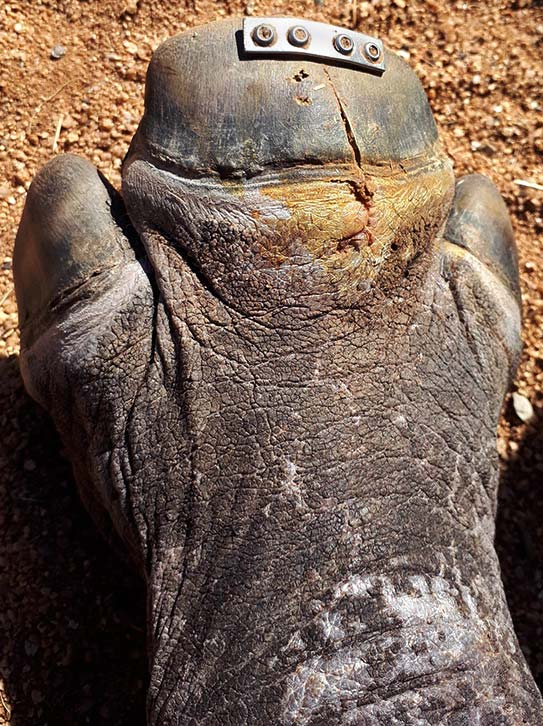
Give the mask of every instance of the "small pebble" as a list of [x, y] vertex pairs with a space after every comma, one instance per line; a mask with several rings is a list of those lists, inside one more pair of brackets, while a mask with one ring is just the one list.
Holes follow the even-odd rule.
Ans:
[[512, 396], [513, 405], [515, 412], [519, 419], [525, 423], [529, 423], [533, 421], [535, 417], [534, 411], [531, 402], [524, 396], [515, 392]]
[[126, 40], [124, 42], [123, 40], [123, 45], [128, 53], [131, 55], [135, 55], [136, 54], [138, 50], [138, 46], [134, 43], [132, 41]]
[[62, 119], [61, 125], [62, 129], [69, 129], [73, 128], [76, 124], [76, 122], [72, 116], [68, 114], [64, 115]]
[[50, 53], [50, 58], [54, 60], [57, 60], [63, 57], [66, 53], [66, 49], [64, 46], [60, 45], [55, 45], [52, 49]]
[[136, 0], [129, 0], [124, 9], [123, 12], [129, 15], [136, 15], [138, 11], [138, 1]]

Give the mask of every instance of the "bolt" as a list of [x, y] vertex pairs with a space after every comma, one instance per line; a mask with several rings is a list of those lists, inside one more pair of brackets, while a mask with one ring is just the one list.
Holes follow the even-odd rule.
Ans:
[[288, 40], [290, 44], [299, 47], [305, 46], [309, 43], [310, 39], [310, 35], [308, 31], [302, 26], [293, 26], [288, 32]]
[[375, 43], [370, 41], [364, 45], [363, 52], [367, 59], [372, 62], [376, 62], [380, 59], [381, 53], [379, 46]]
[[276, 36], [275, 30], [271, 25], [267, 24], [259, 24], [253, 31], [252, 35], [255, 43], [261, 46], [269, 46], [273, 44], [275, 40]]
[[340, 34], [334, 37], [334, 46], [337, 51], [343, 55], [347, 55], [351, 54], [354, 48], [354, 43], [351, 37], [345, 34]]

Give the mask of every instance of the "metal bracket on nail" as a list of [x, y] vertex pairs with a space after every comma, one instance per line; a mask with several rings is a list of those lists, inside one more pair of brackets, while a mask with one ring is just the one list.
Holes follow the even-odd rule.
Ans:
[[382, 41], [370, 36], [328, 24], [296, 18], [278, 17], [268, 18], [243, 18], [243, 44], [245, 53], [249, 55], [283, 56], [302, 55], [307, 57], [351, 66], [381, 74], [385, 71], [384, 48]]

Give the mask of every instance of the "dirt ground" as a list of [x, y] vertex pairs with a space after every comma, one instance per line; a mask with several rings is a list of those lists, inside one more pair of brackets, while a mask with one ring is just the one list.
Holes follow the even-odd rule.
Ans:
[[50, 726], [61, 724], [144, 724], [145, 671], [144, 592], [137, 578], [105, 546], [77, 500], [67, 460], [47, 418], [24, 393], [18, 370], [18, 331], [11, 271], [12, 247], [27, 188], [36, 170], [55, 154], [70, 150], [88, 157], [118, 186], [121, 162], [141, 114], [146, 66], [154, 48], [169, 35], [226, 15], [295, 15], [340, 24], [378, 35], [414, 67], [425, 85], [447, 150], [458, 173], [484, 172], [498, 185], [510, 208], [520, 252], [524, 311], [525, 353], [513, 389], [532, 401], [534, 421], [522, 423], [508, 398], [500, 426], [499, 447], [503, 471], [497, 539], [507, 593], [520, 642], [540, 686], [543, 682], [543, 190], [519, 185], [518, 180], [543, 185], [543, 6], [541, 0], [429, 1], [406, 0], [273, 2], [127, 0], [6, 0], [0, 7], [0, 676], [0, 724]]

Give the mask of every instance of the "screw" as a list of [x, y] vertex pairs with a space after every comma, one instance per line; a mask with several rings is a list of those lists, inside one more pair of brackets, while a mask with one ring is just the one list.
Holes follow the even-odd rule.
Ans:
[[308, 31], [302, 26], [293, 26], [288, 32], [288, 40], [290, 44], [299, 47], [305, 46], [309, 43], [310, 39], [310, 35]]
[[378, 45], [371, 41], [364, 44], [363, 52], [367, 59], [372, 62], [376, 62], [380, 59], [381, 51]]
[[276, 34], [274, 29], [271, 25], [267, 24], [259, 24], [253, 31], [252, 36], [255, 43], [261, 46], [269, 46], [273, 44], [276, 38]]
[[340, 34], [334, 37], [334, 46], [337, 51], [343, 55], [347, 55], [351, 54], [354, 48], [354, 43], [351, 37], [345, 34]]

